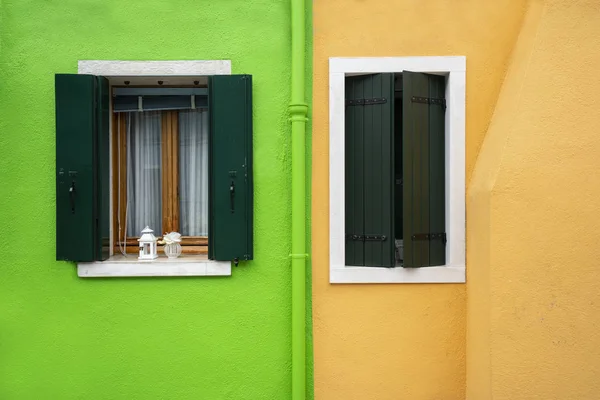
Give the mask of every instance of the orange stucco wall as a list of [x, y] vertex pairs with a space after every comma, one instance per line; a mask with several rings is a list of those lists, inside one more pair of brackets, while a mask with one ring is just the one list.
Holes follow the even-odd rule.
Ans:
[[504, 84], [472, 177], [467, 199], [468, 314], [467, 321], [467, 400], [555, 399], [593, 400], [600, 398], [600, 256], [600, 187], [599, 181], [600, 151], [600, 74], [600, 2], [596, 0], [532, 0], [530, 4], [515, 47]]
[[315, 399], [324, 399], [395, 399], [464, 399], [466, 382], [466, 284], [329, 285], [328, 112], [328, 57], [452, 55], [465, 55], [467, 59], [467, 97], [466, 152], [467, 182], [472, 174], [478, 152], [487, 130], [526, 11], [526, 0], [505, 0], [497, 1], [463, 0], [459, 1], [433, 0], [427, 2], [412, 0], [379, 1], [349, 0], [316, 0], [314, 4], [314, 29], [312, 231], [313, 298], [315, 383]]

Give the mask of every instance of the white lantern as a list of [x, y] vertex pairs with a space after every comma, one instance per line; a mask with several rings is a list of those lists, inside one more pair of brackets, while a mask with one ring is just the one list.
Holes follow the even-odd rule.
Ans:
[[142, 230], [142, 236], [138, 239], [139, 245], [139, 260], [152, 260], [158, 258], [157, 251], [157, 238], [153, 234], [153, 230], [146, 226], [144, 230]]

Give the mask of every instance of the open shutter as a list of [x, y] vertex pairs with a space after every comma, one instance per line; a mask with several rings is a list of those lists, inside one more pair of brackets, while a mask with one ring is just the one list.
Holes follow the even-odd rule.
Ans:
[[394, 221], [394, 139], [393, 135], [394, 117], [394, 74], [375, 74], [346, 78], [345, 167], [345, 191], [346, 265], [382, 267], [391, 267], [395, 266], [393, 225]]
[[251, 260], [253, 256], [253, 187], [252, 164], [252, 77], [248, 75], [222, 75], [210, 77], [209, 84], [210, 139], [210, 194], [209, 259], [226, 261]]
[[56, 132], [56, 259], [86, 262], [107, 259], [109, 254], [109, 225], [110, 221], [109, 208], [109, 87], [106, 78], [88, 75], [57, 74], [55, 78]]
[[445, 171], [444, 118], [445, 110], [444, 89], [445, 77], [404, 71], [403, 76], [403, 183], [403, 227], [404, 267], [420, 267], [441, 265], [445, 264], [446, 241], [445, 224]]

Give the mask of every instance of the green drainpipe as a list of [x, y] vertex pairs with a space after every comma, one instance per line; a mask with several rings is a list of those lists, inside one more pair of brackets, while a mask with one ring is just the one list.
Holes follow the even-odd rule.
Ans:
[[307, 118], [308, 106], [305, 102], [305, 0], [291, 0], [291, 82], [291, 101], [289, 108], [292, 133], [292, 287], [292, 400], [304, 400], [306, 388], [306, 338], [305, 325], [306, 311], [306, 294], [305, 283], [307, 254], [305, 246], [306, 218], [305, 206], [306, 202], [305, 177], [305, 130]]

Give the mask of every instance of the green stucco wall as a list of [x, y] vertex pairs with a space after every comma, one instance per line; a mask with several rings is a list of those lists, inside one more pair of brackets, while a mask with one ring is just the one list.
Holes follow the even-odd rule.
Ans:
[[[290, 195], [290, 131], [287, 112], [290, 82], [289, 1], [93, 0], [4, 0], [0, 1], [0, 183], [0, 224], [3, 240], [0, 265], [0, 399], [287, 399], [291, 392]], [[233, 72], [254, 75], [255, 261], [234, 269], [231, 277], [213, 278], [79, 279], [73, 264], [54, 262], [55, 198], [54, 73], [76, 73], [79, 59], [146, 60], [231, 59]], [[312, 397], [312, 351], [308, 352], [308, 396]], [[307, 323], [310, 338], [310, 304]], [[307, 85], [311, 86], [309, 67]]]

